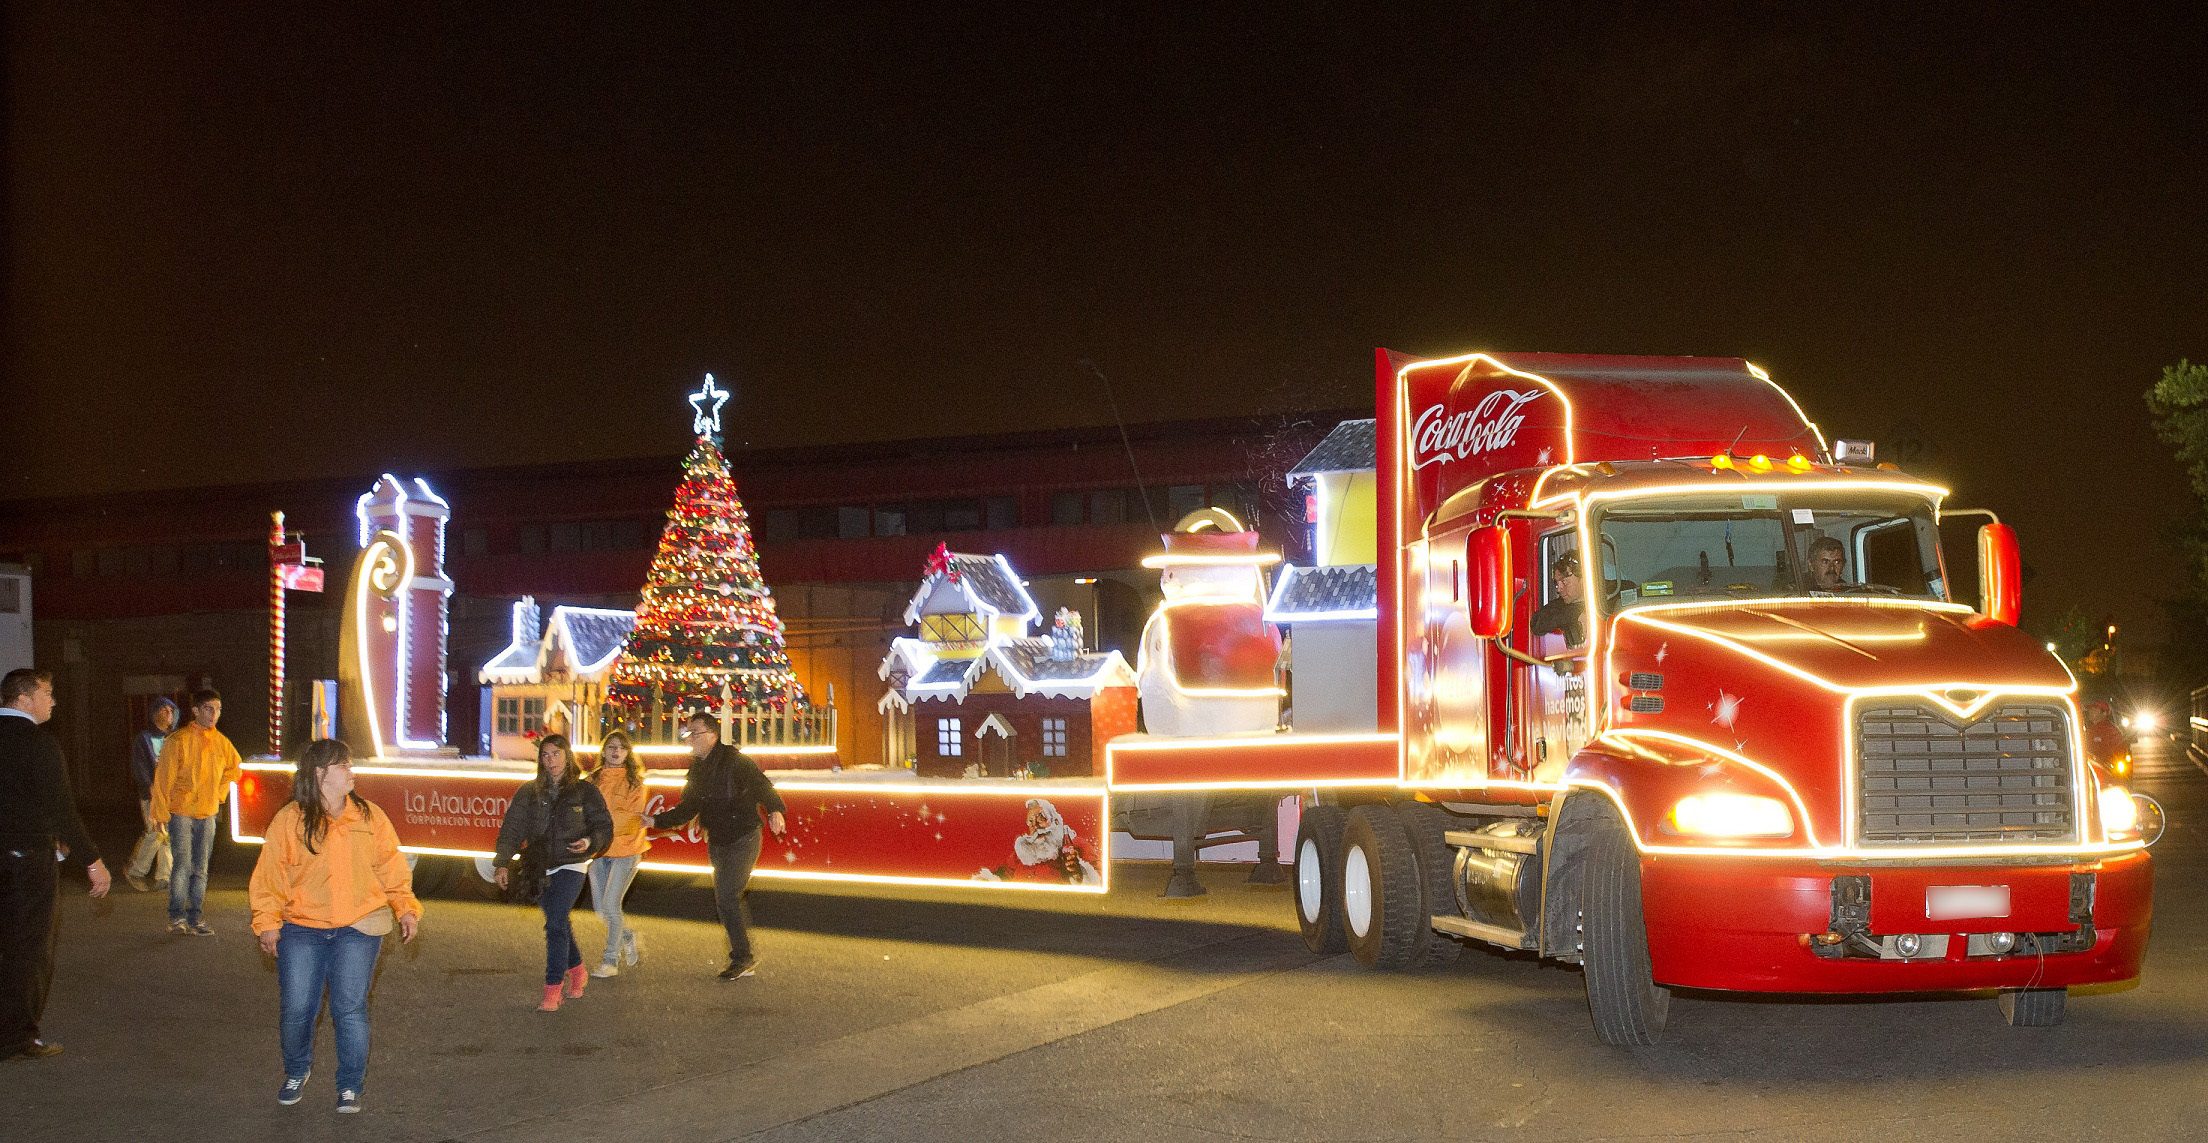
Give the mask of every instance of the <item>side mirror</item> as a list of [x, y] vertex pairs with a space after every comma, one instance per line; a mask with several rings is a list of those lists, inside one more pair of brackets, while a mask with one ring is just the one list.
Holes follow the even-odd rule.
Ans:
[[1491, 639], [1505, 636], [1510, 630], [1513, 580], [1509, 538], [1503, 526], [1491, 525], [1474, 530], [1467, 539], [1468, 610], [1472, 632], [1477, 637]]
[[2021, 580], [2019, 547], [2013, 528], [1997, 522], [1981, 526], [1978, 535], [1980, 590], [1980, 611], [1988, 620], [2013, 627], [2019, 622], [2021, 606]]

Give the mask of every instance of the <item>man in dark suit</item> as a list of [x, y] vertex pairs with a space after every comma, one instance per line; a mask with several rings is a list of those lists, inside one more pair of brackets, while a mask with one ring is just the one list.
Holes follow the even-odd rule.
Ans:
[[57, 856], [85, 867], [94, 898], [107, 894], [111, 879], [76, 810], [60, 746], [43, 726], [55, 706], [50, 672], [24, 668], [0, 676], [0, 1059], [38, 1059], [58, 1054], [62, 1047], [40, 1039], [39, 1024], [52, 981], [54, 914], [58, 889]]

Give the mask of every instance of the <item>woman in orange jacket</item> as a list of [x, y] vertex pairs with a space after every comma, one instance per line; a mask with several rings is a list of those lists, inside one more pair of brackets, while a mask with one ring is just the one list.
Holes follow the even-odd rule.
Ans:
[[627, 733], [617, 730], [607, 734], [600, 747], [600, 764], [590, 777], [606, 803], [613, 825], [613, 839], [606, 851], [592, 862], [588, 874], [596, 912], [606, 925], [607, 935], [603, 961], [590, 975], [602, 978], [617, 975], [619, 962], [634, 967], [641, 956], [642, 935], [625, 925], [622, 904], [643, 853], [650, 848], [641, 817], [649, 809], [644, 769]]
[[263, 950], [276, 958], [280, 993], [279, 1027], [285, 1073], [277, 1102], [288, 1106], [299, 1102], [311, 1068], [315, 1027], [325, 992], [336, 1036], [338, 1112], [358, 1112], [369, 1046], [367, 1000], [383, 935], [396, 927], [405, 942], [414, 939], [422, 910], [393, 826], [384, 811], [354, 793], [349, 751], [342, 742], [322, 738], [307, 745], [296, 766], [292, 800], [275, 814], [249, 884], [253, 928]]

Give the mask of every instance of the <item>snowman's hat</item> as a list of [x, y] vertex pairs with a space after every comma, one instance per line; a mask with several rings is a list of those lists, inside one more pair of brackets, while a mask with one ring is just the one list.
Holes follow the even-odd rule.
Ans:
[[1244, 530], [1234, 517], [1220, 509], [1210, 508], [1191, 513], [1178, 524], [1175, 532], [1162, 535], [1165, 552], [1141, 560], [1142, 567], [1153, 569], [1175, 566], [1262, 566], [1280, 561], [1280, 555], [1255, 551], [1260, 538], [1257, 532]]

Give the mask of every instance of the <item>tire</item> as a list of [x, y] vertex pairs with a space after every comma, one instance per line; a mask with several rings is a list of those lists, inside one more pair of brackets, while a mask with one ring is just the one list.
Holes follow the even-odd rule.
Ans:
[[1396, 809], [1412, 846], [1422, 889], [1421, 915], [1425, 928], [1420, 964], [1438, 964], [1452, 962], [1462, 953], [1464, 945], [1454, 938], [1431, 928], [1431, 918], [1440, 915], [1457, 915], [1461, 913], [1454, 882], [1455, 851], [1444, 839], [1445, 832], [1457, 822], [1445, 811], [1428, 803], [1412, 801], [1399, 804]]
[[1292, 896], [1301, 933], [1308, 948], [1314, 953], [1337, 954], [1346, 951], [1348, 946], [1341, 919], [1341, 886], [1338, 866], [1347, 813], [1335, 805], [1313, 804], [1302, 807], [1294, 850], [1295, 891]]
[[2067, 992], [2064, 988], [2002, 990], [1997, 1002], [2004, 1020], [2011, 1026], [2024, 1027], [2048, 1027], [2060, 1024], [2065, 1016]]
[[419, 896], [444, 895], [452, 879], [456, 863], [442, 857], [408, 854], [412, 890]]
[[1423, 910], [1423, 892], [1412, 844], [1396, 812], [1384, 805], [1363, 805], [1351, 810], [1342, 843], [1341, 872], [1343, 927], [1351, 953], [1368, 968], [1392, 971], [1410, 967], [1423, 959], [1430, 924]]
[[1659, 1041], [1668, 1015], [1671, 992], [1653, 981], [1642, 900], [1638, 853], [1618, 816], [1606, 808], [1588, 822], [1595, 831], [1588, 848], [1581, 899], [1584, 980], [1589, 1007], [1599, 1038], [1611, 1045], [1648, 1045]]

